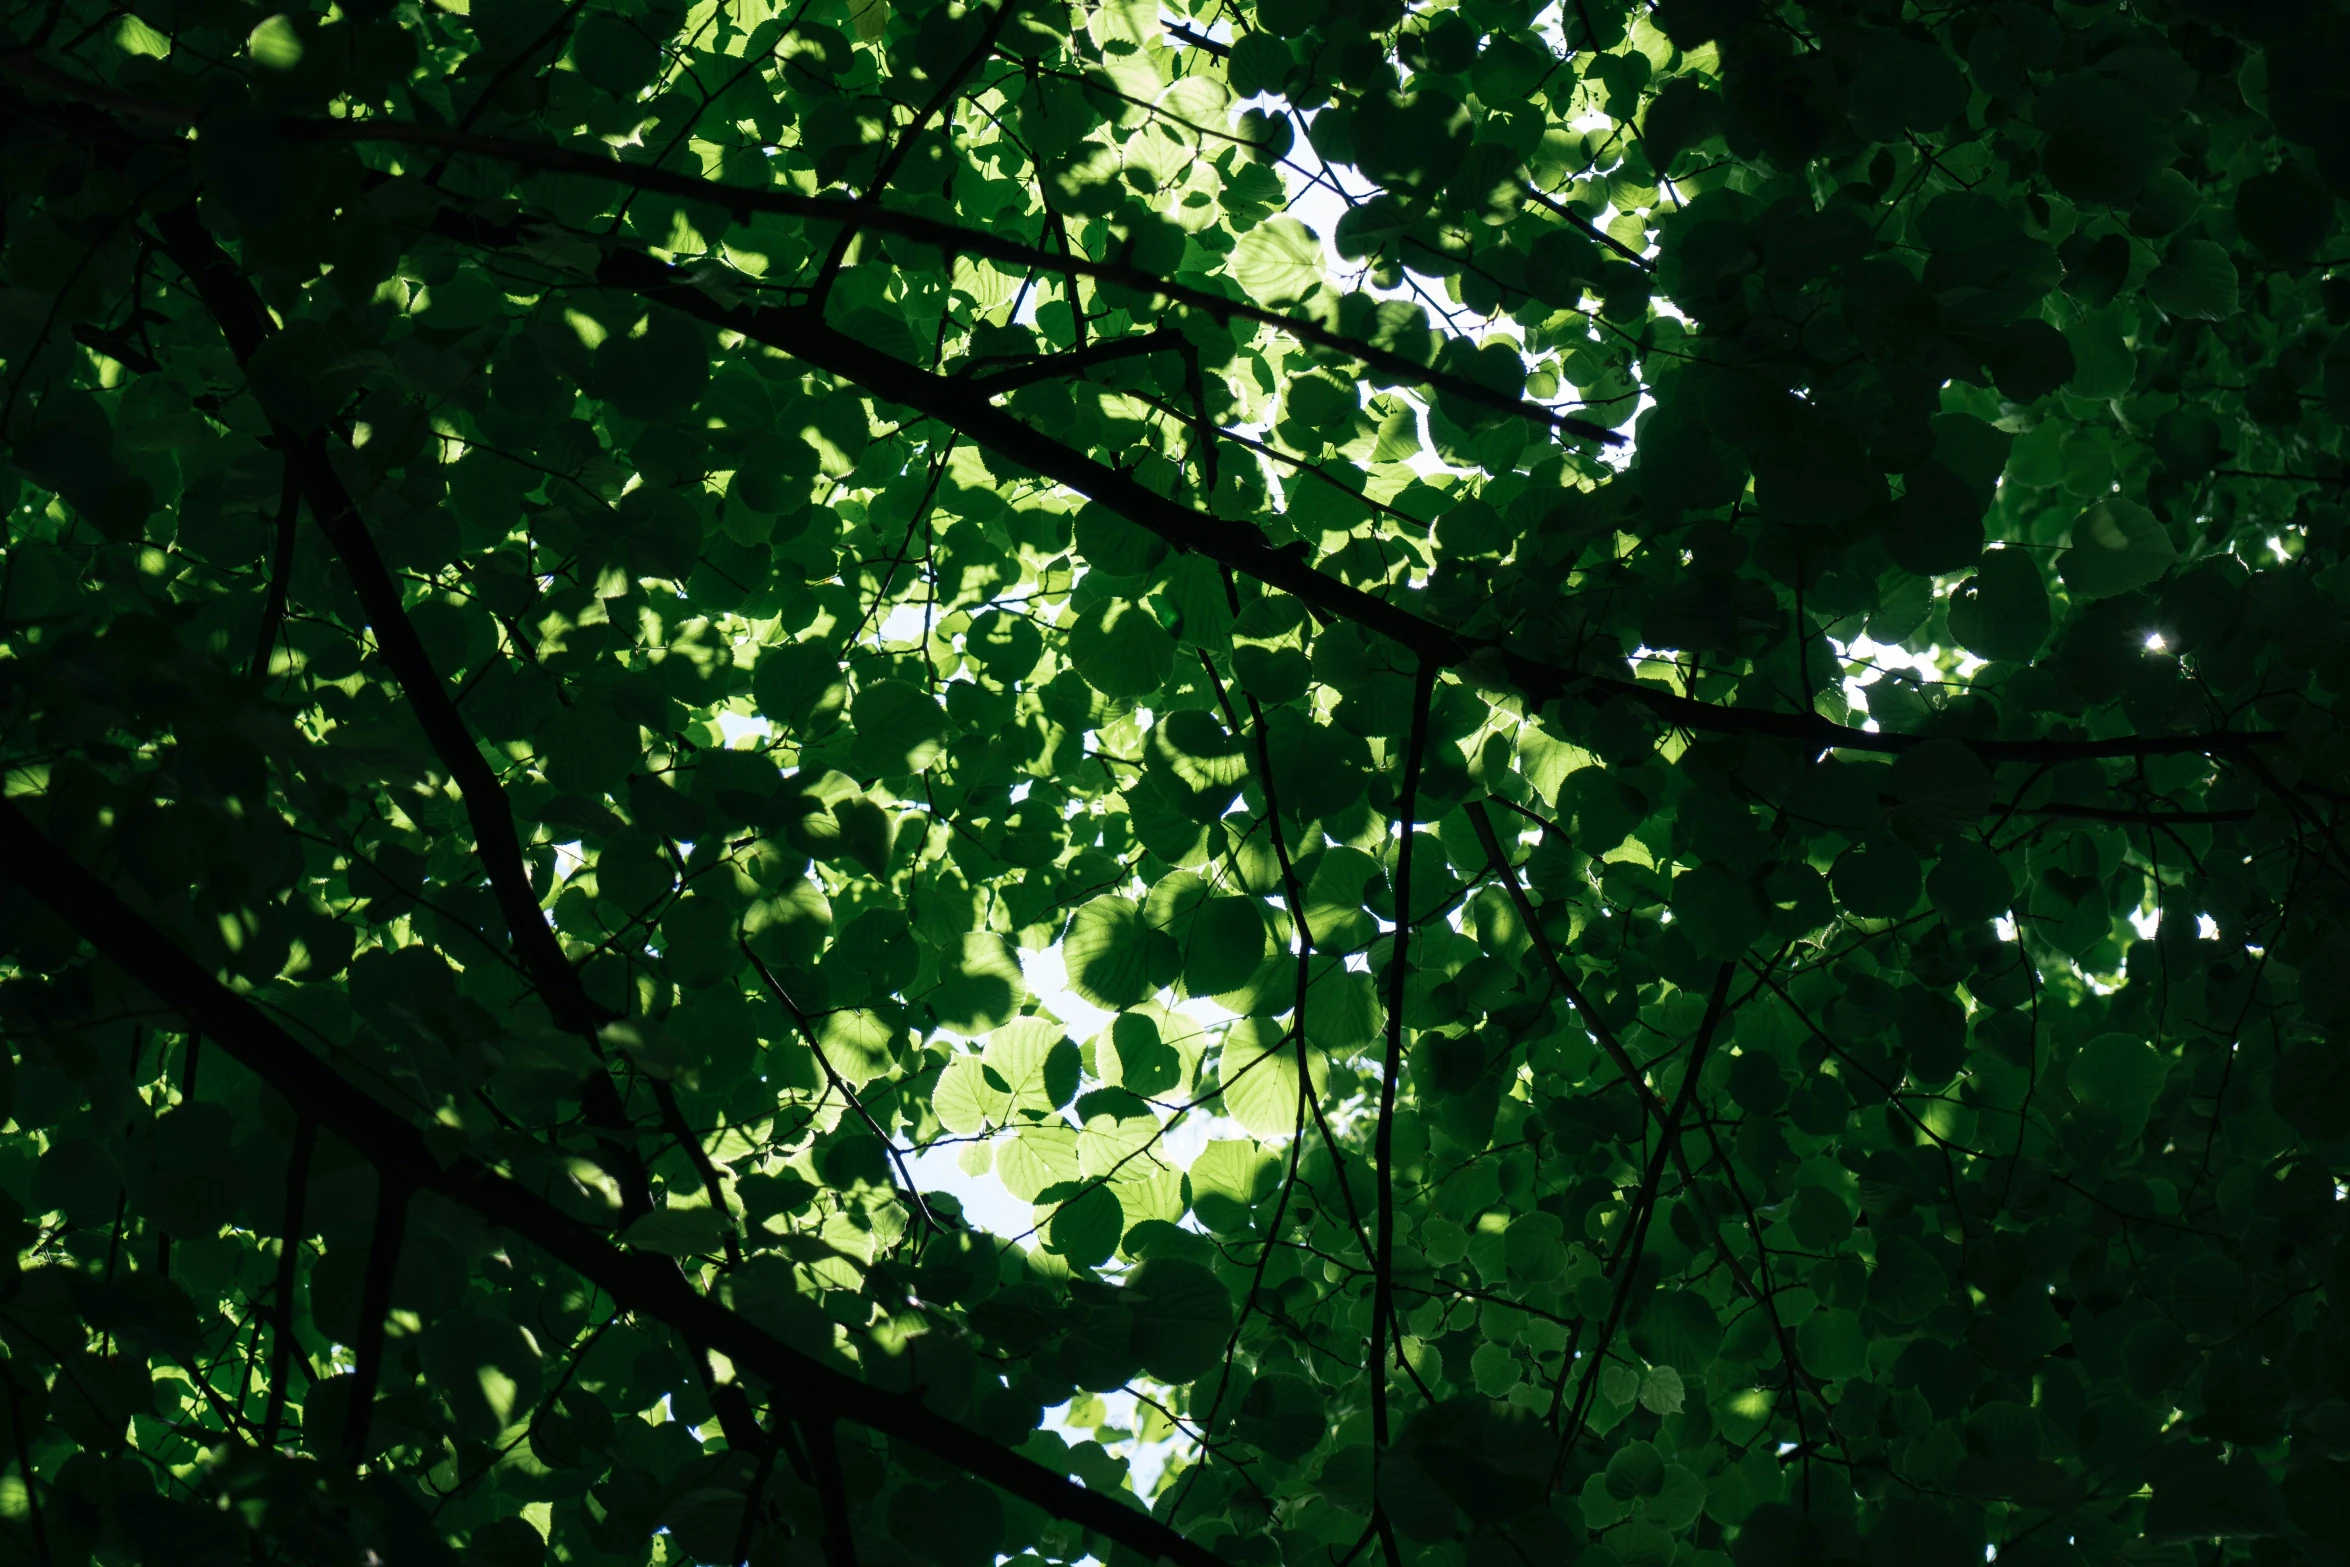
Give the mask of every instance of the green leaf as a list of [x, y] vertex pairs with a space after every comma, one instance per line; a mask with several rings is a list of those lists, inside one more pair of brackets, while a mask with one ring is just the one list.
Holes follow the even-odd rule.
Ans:
[[306, 51], [304, 43], [290, 16], [275, 15], [254, 26], [247, 40], [247, 46], [255, 63], [268, 70], [276, 72], [290, 71], [300, 64]]
[[529, 1417], [542, 1385], [541, 1351], [519, 1324], [469, 1314], [434, 1324], [424, 1337], [421, 1358], [428, 1382], [449, 1404], [459, 1430], [476, 1440], [487, 1440]]
[[2007, 871], [1990, 847], [1972, 840], [1961, 839], [1944, 845], [1934, 868], [1926, 875], [1926, 891], [1936, 910], [1955, 926], [1978, 925], [2005, 913], [2014, 899], [2013, 884]]
[[1895, 918], [1907, 913], [1917, 900], [1921, 884], [1921, 871], [1917, 855], [1904, 844], [1889, 836], [1876, 836], [1839, 858], [1831, 880], [1834, 892], [1851, 912], [1870, 918]]
[[1234, 1304], [1227, 1289], [1208, 1268], [1179, 1258], [1156, 1256], [1144, 1260], [1125, 1279], [1125, 1297], [1133, 1322], [1133, 1351], [1147, 1373], [1165, 1383], [1187, 1383], [1204, 1375], [1220, 1362], [1233, 1328]]
[[2059, 558], [2059, 571], [2068, 591], [2084, 599], [2108, 597], [2158, 581], [2178, 558], [2178, 552], [2163, 524], [2143, 507], [2117, 497], [2099, 501], [2076, 518], [2071, 531], [2071, 545]]
[[1216, 995], [1235, 989], [1254, 974], [1271, 946], [1262, 905], [1249, 898], [1225, 897], [1206, 900], [1173, 932], [1184, 950], [1183, 981], [1191, 995]]
[[752, 694], [760, 712], [792, 733], [805, 736], [822, 732], [847, 703], [848, 689], [839, 661], [827, 650], [811, 643], [796, 643], [763, 651], [754, 667]]
[[1155, 693], [1171, 673], [1175, 652], [1174, 642], [1144, 607], [1122, 600], [1108, 600], [1086, 612], [1069, 634], [1070, 655], [1076, 668], [1087, 684], [1112, 699], [1134, 700]]
[[1649, 1360], [1659, 1365], [1672, 1365], [1692, 1377], [1702, 1373], [1722, 1344], [1723, 1331], [1715, 1309], [1702, 1294], [1691, 1290], [1671, 1290], [1654, 1295], [1641, 1309], [1633, 1325], [1633, 1342]]
[[1769, 914], [1760, 891], [1750, 879], [1740, 877], [1722, 865], [1709, 863], [1679, 874], [1674, 880], [1672, 902], [1677, 925], [1686, 930], [1700, 956], [1723, 961], [1735, 960], [1766, 931]]
[[1144, 575], [1168, 556], [1166, 542], [1099, 503], [1089, 503], [1078, 512], [1075, 522], [1076, 551], [1092, 567], [1114, 577], [1136, 577]]
[[1291, 217], [1277, 217], [1254, 228], [1240, 238], [1232, 259], [1233, 274], [1250, 296], [1267, 305], [1292, 305], [1309, 297], [1322, 283], [1322, 255], [1320, 242], [1313, 232]]
[[662, 63], [658, 39], [630, 20], [610, 12], [588, 15], [573, 33], [570, 56], [580, 73], [604, 92], [628, 98], [650, 83]]
[[1253, 1207], [1271, 1193], [1280, 1171], [1276, 1162], [1260, 1153], [1253, 1142], [1245, 1140], [1210, 1140], [1188, 1171], [1193, 1207], [1202, 1222], [1218, 1233], [1244, 1232], [1250, 1227]]
[[1880, 1243], [1868, 1287], [1868, 1304], [1895, 1323], [1917, 1322], [1947, 1299], [1949, 1284], [1943, 1267], [1921, 1242], [1906, 1236], [1895, 1236]]
[[1094, 900], [1078, 910], [1063, 939], [1062, 950], [1071, 989], [1093, 1005], [1113, 1009], [1128, 1007], [1147, 999], [1155, 988], [1151, 981], [1151, 939], [1156, 935], [1131, 899], [1112, 896]]
[[942, 755], [951, 730], [944, 712], [933, 698], [915, 686], [899, 681], [881, 681], [859, 689], [849, 717], [854, 734], [850, 755], [859, 774], [874, 775], [917, 774], [926, 770]]
[[1055, 1185], [1077, 1179], [1079, 1171], [1075, 1131], [1062, 1122], [1021, 1126], [1017, 1137], [999, 1147], [995, 1161], [997, 1175], [1005, 1189], [1020, 1200], [1034, 1202]]
[[2076, 1101], [2112, 1113], [2127, 1130], [2141, 1127], [2166, 1082], [2170, 1063], [2151, 1043], [2135, 1035], [2111, 1031], [2097, 1035], [2083, 1046], [2067, 1068], [2066, 1083]]
[[1054, 1205], [1043, 1226], [1046, 1247], [1076, 1267], [1096, 1267], [1107, 1261], [1116, 1250], [1125, 1230], [1125, 1214], [1116, 1191], [1108, 1184], [1091, 1184]]
[[1234, 1423], [1235, 1435], [1276, 1459], [1296, 1460], [1315, 1448], [1326, 1433], [1326, 1404], [1322, 1393], [1306, 1377], [1274, 1372], [1254, 1379], [1242, 1399]]
[[[1680, 1373], [1671, 1365], [1651, 1366], [1641, 1375], [1637, 1398], [1642, 1407], [1660, 1416], [1674, 1415], [1681, 1412], [1685, 1399], [1685, 1389]], [[1675, 1471], [1668, 1471], [1668, 1487]], [[1677, 1471], [1683, 1476], [1688, 1471]]]
[[[1223, 1112], [1256, 1137], [1267, 1139], [1287, 1137], [1295, 1130], [1301, 1106], [1297, 1047], [1287, 1033], [1269, 1019], [1249, 1018], [1235, 1024], [1226, 1036], [1218, 1069]], [[1320, 1049], [1306, 1050], [1317, 1094], [1327, 1080], [1328, 1062]]]
[[2029, 403], [2065, 386], [2076, 374], [2077, 362], [2072, 347], [2061, 331], [2040, 318], [2025, 318], [2002, 328], [1988, 355], [1988, 365], [1999, 391], [2012, 402]]
[[[1067, 1105], [1076, 1093], [1079, 1076], [1079, 1051], [1058, 1025], [1041, 1018], [1021, 1018], [999, 1028], [988, 1037], [981, 1059], [991, 1089], [1002, 1096], [1004, 1110], [1023, 1109], [1040, 1116]], [[989, 1112], [999, 1122], [1009, 1119], [1008, 1113]]]
[[1991, 775], [1971, 749], [1958, 740], [1928, 740], [1901, 753], [1888, 771], [1896, 805], [1888, 814], [1888, 823], [1914, 839], [1930, 841], [1970, 830], [1990, 808]]
[[708, 353], [700, 332], [685, 316], [657, 307], [634, 329], [609, 335], [595, 352], [593, 375], [595, 389], [626, 416], [654, 423], [681, 418], [698, 400], [709, 379]]
[[833, 1070], [853, 1086], [869, 1082], [887, 1072], [904, 1033], [874, 1010], [858, 1008], [832, 1012], [816, 1024], [817, 1039]]
[[2036, 654], [2047, 637], [2052, 621], [2048, 596], [2037, 566], [2027, 552], [2005, 548], [1984, 552], [1977, 574], [1952, 591], [1948, 612], [1951, 632], [1969, 652], [1988, 661], [2027, 662]]
[[1858, 1315], [1848, 1310], [1824, 1309], [1814, 1313], [1796, 1328], [1796, 1347], [1804, 1369], [1824, 1381], [1838, 1381], [1865, 1373], [1867, 1344]]
[[968, 1036], [1005, 1026], [1028, 998], [1027, 984], [1013, 947], [1002, 937], [990, 932], [965, 932], [940, 959], [940, 983], [924, 997], [939, 1024]]
[[2238, 307], [2238, 279], [2236, 269], [2226, 250], [2208, 239], [2183, 238], [2173, 243], [2156, 269], [2148, 275], [2145, 285], [2149, 300], [2171, 316], [2205, 320], [2223, 320], [2235, 314]]
[[932, 1094], [931, 1105], [942, 1126], [953, 1135], [967, 1136], [982, 1130], [1005, 1104], [1006, 1096], [1000, 1095], [988, 1085], [976, 1055], [957, 1055], [947, 1064]]
[[[1605, 1466], [1606, 1493], [1619, 1503], [1657, 1495], [1663, 1488], [1666, 1466], [1654, 1445], [1646, 1442], [1632, 1442], [1617, 1450]], [[1639, 1379], [1635, 1376], [1632, 1384], [1637, 1387]]]
[[1108, 1038], [1110, 1059], [1100, 1059], [1098, 1040], [1096, 1065], [1103, 1080], [1145, 1097], [1164, 1094], [1182, 1083], [1183, 1059], [1165, 1043], [1153, 1018], [1139, 1013], [1123, 1013], [1114, 1021]]
[[2332, 198], [2300, 171], [2290, 166], [2246, 179], [2236, 190], [2234, 216], [2238, 231], [2276, 263], [2291, 266], [2305, 264], [2316, 252], [2332, 225]]
[[1833, 1247], [1851, 1233], [1853, 1221], [1850, 1208], [1843, 1200], [1824, 1188], [1811, 1185], [1799, 1191], [1789, 1206], [1785, 1220], [1805, 1249], [1820, 1251]]

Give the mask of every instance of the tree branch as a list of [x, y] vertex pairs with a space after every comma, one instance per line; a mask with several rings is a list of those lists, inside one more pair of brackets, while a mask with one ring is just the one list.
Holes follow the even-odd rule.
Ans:
[[785, 1009], [810, 1049], [831, 1088], [838, 1093], [880, 1143], [892, 1166], [900, 1190], [913, 1215], [934, 1233], [942, 1228], [916, 1186], [901, 1150], [834, 1067], [811, 1022], [765, 964], [744, 942], [741, 949], [775, 1000]]
[[1678, 1145], [1680, 1125], [1695, 1094], [1711, 1044], [1727, 1005], [1729, 986], [1737, 965], [1727, 962], [1720, 966], [1674, 1102], [1660, 1130], [1658, 1145], [1643, 1175], [1630, 1232], [1616, 1266], [1616, 1287], [1598, 1339], [1587, 1357], [1584, 1374], [1552, 1468], [1550, 1486], [1554, 1490], [1584, 1426], [1589, 1400], [1628, 1302], [1644, 1249], [1646, 1234], [1660, 1200], [1663, 1167], [1671, 1150]]
[[[943, 80], [878, 165], [873, 179], [855, 204], [866, 212], [877, 208], [880, 196], [905, 160], [919, 135], [959, 92], [973, 70], [988, 58], [1019, 0], [999, 0], [972, 48]], [[808, 292], [808, 304], [821, 311], [859, 230], [859, 220], [853, 219], [841, 225]], [[934, 16], [927, 25], [937, 25], [945, 20]]]
[[652, 1092], [664, 1126], [676, 1141], [695, 1170], [713, 1211], [727, 1223], [723, 1243], [729, 1266], [738, 1266], [742, 1260], [741, 1249], [719, 1171], [685, 1116], [668, 1082], [655, 1079], [651, 1083]]
[[[1542, 662], [1489, 639], [1464, 636], [1313, 568], [1301, 543], [1276, 548], [1256, 524], [1216, 517], [1154, 493], [1130, 477], [1045, 434], [993, 405], [977, 388], [897, 360], [830, 327], [803, 309], [724, 304], [701, 289], [690, 274], [637, 252], [614, 251], [598, 266], [598, 281], [622, 287], [796, 357], [888, 401], [934, 419], [1012, 461], [1102, 504], [1181, 551], [1194, 552], [1294, 596], [1316, 613], [1342, 618], [1394, 640], [1441, 667], [1460, 667], [1483, 684], [1512, 687], [1530, 700], [1632, 701], [1666, 723], [1695, 732], [1780, 739], [1812, 749], [1898, 754], [1934, 737], [1861, 730], [1808, 715], [1712, 704], [1655, 685]], [[2128, 758], [2162, 754], [2217, 754], [2283, 742], [2281, 733], [2221, 731], [2108, 740], [1973, 740], [1965, 743], [1986, 763]]]
[[[539, 908], [508, 799], [441, 680], [404, 610], [399, 583], [386, 566], [326, 452], [322, 433], [301, 434], [272, 417], [274, 440], [286, 457], [316, 521], [342, 562], [384, 658], [433, 750], [457, 786], [475, 837], [475, 850], [508, 926], [511, 945], [558, 1026], [584, 1037], [601, 1060], [600, 1027], [608, 1014], [590, 998]], [[240, 367], [248, 363], [271, 332], [270, 322], [249, 282], [218, 246], [190, 203], [165, 212], [156, 220], [166, 245], [222, 331]], [[581, 1098], [591, 1121], [604, 1131], [631, 1213], [650, 1211], [649, 1189], [624, 1104], [604, 1071], [585, 1078]]]
[[1114, 284], [1206, 312], [1217, 321], [1245, 320], [1344, 355], [1403, 381], [1427, 385], [1483, 407], [1531, 419], [1569, 436], [1617, 446], [1625, 437], [1606, 426], [1507, 394], [1307, 320], [1150, 273], [1123, 260], [1092, 260], [1074, 251], [1056, 253], [1028, 243], [857, 200], [808, 196], [780, 188], [752, 189], [537, 143], [378, 120], [351, 121], [287, 119], [279, 127], [291, 139], [421, 145], [487, 157], [519, 166], [600, 179], [719, 206], [741, 221], [761, 212], [874, 229], [955, 253]]
[[826, 1567], [857, 1567], [857, 1555], [844, 1475], [839, 1461], [835, 1423], [829, 1419], [808, 1422], [805, 1431], [824, 1521], [823, 1550]]
[[1182, 23], [1162, 23], [1162, 30], [1166, 35], [1218, 58], [1229, 58], [1231, 48]]
[[1639, 253], [1572, 209], [1529, 183], [1525, 192], [1528, 198], [1613, 251], [1619, 256], [1644, 272], [1653, 271], [1653, 265]]
[[[1930, 737], [1858, 730], [1805, 715], [1716, 706], [1642, 683], [1543, 663], [1490, 641], [1462, 637], [1330, 579], [1322, 579], [1300, 558], [1269, 562], [1276, 553], [1255, 529], [1254, 548], [1221, 554], [1211, 538], [1189, 538], [1195, 527], [1212, 534], [1218, 522], [1151, 496], [1129, 480], [1123, 487], [1088, 482], [1109, 470], [998, 413], [994, 432], [1022, 431], [1007, 443], [982, 434], [971, 421], [946, 420], [1005, 455], [1090, 496], [1184, 549], [1195, 549], [1296, 596], [1318, 614], [1351, 618], [1449, 666], [1477, 659], [1488, 677], [1539, 701], [1565, 696], [1635, 701], [1668, 723], [1696, 732], [1782, 739], [1811, 747], [1896, 755]], [[854, 201], [738, 187], [539, 144], [390, 122], [288, 119], [279, 128], [291, 138], [433, 145], [556, 172], [606, 179], [720, 205], [739, 217], [763, 211], [827, 222], [854, 222], [956, 252], [1110, 282], [1209, 312], [1216, 320], [1251, 320], [1407, 380], [1611, 444], [1622, 440], [1615, 432], [1524, 402], [1303, 320], [1142, 272], [1122, 262], [1095, 262], [878, 206], [866, 212]], [[854, 355], [828, 356], [768, 319], [789, 313], [728, 307], [702, 293], [690, 274], [625, 250], [608, 254], [598, 276], [800, 356], [893, 401], [943, 419], [946, 414], [897, 372], [935, 380], [853, 341]], [[2231, 753], [2283, 740], [2264, 732], [2221, 731], [2109, 740], [1977, 740], [1966, 742], [1985, 762], [2039, 762]], [[190, 124], [193, 115], [11, 58], [0, 67], [70, 97], [166, 123]], [[490, 245], [517, 243], [520, 235], [451, 214], [450, 232]], [[1130, 504], [1138, 494], [1153, 503], [1139, 516]], [[1096, 491], [1123, 488], [1115, 500]]]
[[1140, 335], [1097, 342], [1084, 349], [1047, 356], [1008, 369], [972, 375], [966, 365], [962, 372], [970, 384], [993, 397], [1038, 382], [1079, 374], [1091, 367], [1161, 351], [1180, 351], [1188, 342], [1174, 329], [1162, 328]]
[[285, 458], [280, 503], [274, 522], [275, 533], [271, 575], [254, 650], [247, 672], [248, 679], [257, 683], [267, 681], [272, 653], [282, 627], [293, 569], [301, 488], [291, 454]]
[[22, 1405], [22, 1390], [14, 1372], [5, 1365], [0, 1365], [0, 1388], [5, 1394], [16, 1460], [26, 1495], [28, 1521], [38, 1557], [46, 1565], [53, 1561], [47, 1538], [40, 1494], [42, 1478], [35, 1469], [29, 1449], [29, 1435]]
[[1393, 945], [1389, 968], [1386, 1055], [1380, 1084], [1378, 1120], [1374, 1137], [1376, 1177], [1375, 1252], [1369, 1362], [1374, 1468], [1391, 1441], [1387, 1393], [1386, 1355], [1393, 1302], [1392, 1266], [1394, 1234], [1393, 1124], [1398, 1086], [1404, 1064], [1403, 1023], [1409, 967], [1409, 943], [1413, 918], [1410, 897], [1415, 809], [1437, 668], [1424, 662], [1417, 675], [1395, 827], [1398, 837]]
[[251, 1002], [225, 987], [36, 827], [16, 799], [0, 800], [0, 865], [96, 949], [286, 1097], [296, 1110], [345, 1140], [389, 1182], [441, 1195], [528, 1242], [599, 1287], [623, 1310], [643, 1313], [723, 1351], [735, 1365], [760, 1377], [808, 1416], [852, 1421], [931, 1455], [1148, 1558], [1168, 1557], [1180, 1567], [1224, 1567], [1222, 1559], [1161, 1523], [934, 1413], [916, 1395], [886, 1392], [792, 1347], [691, 1287], [668, 1258], [624, 1251], [596, 1230], [468, 1154], [443, 1161], [428, 1149], [419, 1130], [336, 1073]]
[[297, 1280], [296, 1268], [303, 1237], [307, 1182], [318, 1127], [315, 1121], [304, 1117], [298, 1124], [288, 1166], [275, 1292], [276, 1320], [272, 1333], [270, 1383], [265, 1405], [262, 1446], [275, 1450], [286, 1398], [291, 1355], [296, 1343], [294, 1299]]
[[[317, 435], [303, 436], [274, 419], [275, 433], [319, 524], [344, 565], [384, 657], [430, 744], [460, 790], [483, 869], [489, 878], [516, 950], [561, 1027], [593, 1037], [604, 1017], [563, 955], [531, 889], [510, 804], [452, 701], [405, 612], [399, 585], [386, 566]], [[156, 220], [167, 249], [189, 277], [242, 367], [256, 354], [272, 329], [252, 288], [207, 231], [192, 204], [167, 211]]]
[[373, 1402], [381, 1376], [386, 1321], [404, 1235], [410, 1192], [390, 1171], [379, 1165], [377, 1198], [363, 1285], [358, 1339], [355, 1345], [355, 1373], [342, 1440], [343, 1461], [355, 1469], [366, 1457]]
[[1471, 800], [1463, 807], [1482, 849], [1516, 909], [1552, 979], [1651, 1116], [1662, 1123], [1667, 1111], [1613, 1030], [1565, 968], [1501, 845], [1481, 802]]

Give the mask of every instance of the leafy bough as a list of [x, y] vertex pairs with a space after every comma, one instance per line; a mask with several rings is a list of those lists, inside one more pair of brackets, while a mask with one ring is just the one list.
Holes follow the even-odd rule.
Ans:
[[628, 1251], [540, 1195], [468, 1154], [453, 1154], [333, 1070], [251, 1002], [218, 982], [96, 875], [65, 853], [14, 801], [0, 801], [0, 848], [12, 876], [111, 963], [123, 969], [292, 1104], [297, 1113], [345, 1141], [375, 1169], [386, 1190], [434, 1192], [542, 1250], [604, 1290], [620, 1308], [644, 1313], [708, 1344], [769, 1385], [780, 1408], [796, 1419], [846, 1420], [908, 1444], [1131, 1550], [1191, 1567], [1217, 1567], [1220, 1558], [1104, 1493], [1088, 1489], [924, 1407], [919, 1394], [887, 1392], [811, 1357], [690, 1286], [669, 1258]]
[[[1648, 682], [1551, 663], [1490, 639], [1463, 635], [1314, 568], [1301, 544], [1276, 546], [1254, 524], [1215, 517], [1162, 495], [995, 406], [982, 385], [921, 370], [831, 327], [816, 308], [736, 304], [705, 269], [676, 267], [613, 241], [601, 241], [596, 278], [793, 356], [889, 402], [927, 417], [1100, 504], [1180, 551], [1194, 552], [1295, 597], [1316, 611], [1376, 631], [1426, 660], [1531, 700], [1631, 701], [1664, 723], [1693, 733], [1758, 737], [1796, 743], [1815, 756], [1834, 749], [1895, 756], [1932, 737], [1837, 724], [1817, 715], [1709, 703]], [[762, 211], [860, 226], [947, 250], [1117, 284], [1225, 319], [1248, 320], [1494, 410], [1541, 420], [1569, 434], [1613, 441], [1616, 434], [1300, 318], [1156, 276], [1120, 259], [1102, 261], [1056, 252], [868, 202], [753, 189], [508, 138], [380, 121], [329, 121], [288, 117], [277, 128], [291, 138], [426, 145], [701, 201], [745, 214]], [[1985, 763], [2045, 764], [2174, 755], [2236, 755], [2285, 742], [2275, 731], [2220, 730], [2181, 734], [2085, 739], [2059, 737], [1968, 740], [1967, 744]], [[0, 59], [0, 70], [134, 119], [193, 125], [195, 115], [64, 76], [20, 56]], [[488, 223], [444, 206], [433, 224], [447, 236], [487, 248], [543, 250], [541, 230]]]

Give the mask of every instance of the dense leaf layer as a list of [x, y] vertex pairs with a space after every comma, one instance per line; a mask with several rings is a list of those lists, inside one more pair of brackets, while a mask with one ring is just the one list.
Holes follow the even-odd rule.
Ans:
[[1782, 3], [1082, 6], [859, 0], [342, 5], [273, 15], [219, 0], [62, 1], [17, 15], [0, 61], [0, 769], [0, 1228], [0, 1553], [35, 1561], [881, 1562], [1667, 1563], [2342, 1558], [2350, 1370], [2335, 1311], [2349, 1118], [2344, 579], [2350, 25], [2338, 6]]

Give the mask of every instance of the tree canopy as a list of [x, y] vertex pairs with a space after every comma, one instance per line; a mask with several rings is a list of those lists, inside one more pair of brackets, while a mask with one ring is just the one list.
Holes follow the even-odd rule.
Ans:
[[1853, 1567], [2341, 1562], [2350, 1554], [2350, 1255], [2339, 1240], [2350, 1151], [2350, 576], [2342, 418], [2350, 409], [2350, 14], [2330, 0], [1657, 0], [294, 0], [24, 0], [0, 43], [0, 510], [0, 1556], [10, 1561], [1147, 1567]]

